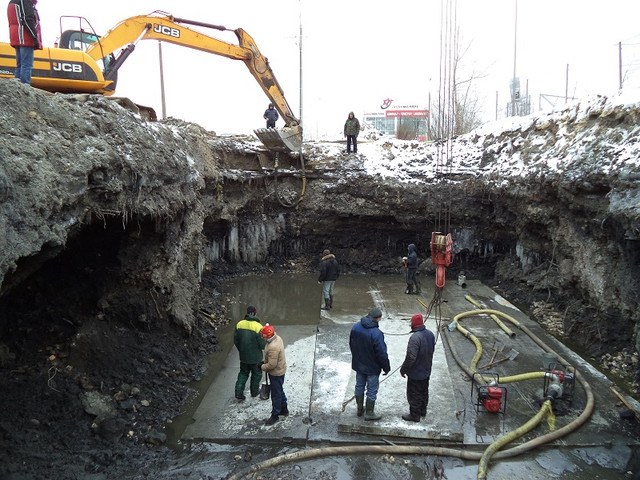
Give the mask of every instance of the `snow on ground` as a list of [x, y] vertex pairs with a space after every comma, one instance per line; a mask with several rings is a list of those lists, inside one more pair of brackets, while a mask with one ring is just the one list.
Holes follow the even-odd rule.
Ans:
[[307, 160], [334, 158], [346, 166], [363, 171], [368, 175], [410, 183], [433, 182], [438, 172], [460, 175], [484, 175], [495, 178], [557, 172], [592, 173], [606, 173], [636, 171], [640, 163], [640, 126], [629, 127], [630, 122], [618, 122], [628, 114], [635, 118], [640, 116], [640, 90], [630, 90], [613, 97], [595, 96], [567, 104], [550, 112], [540, 112], [524, 117], [514, 117], [486, 124], [468, 134], [456, 138], [451, 142], [420, 142], [416, 140], [402, 140], [365, 130], [359, 135], [358, 155], [346, 154], [346, 138], [305, 143]]

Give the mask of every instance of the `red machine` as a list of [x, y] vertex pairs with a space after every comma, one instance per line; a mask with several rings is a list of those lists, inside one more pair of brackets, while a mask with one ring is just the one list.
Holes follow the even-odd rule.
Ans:
[[[476, 406], [476, 412], [479, 412], [481, 408], [490, 413], [500, 413], [504, 414], [506, 410], [507, 398], [507, 388], [499, 385], [499, 376], [494, 374], [483, 374], [487, 376], [496, 378], [487, 385], [478, 385], [476, 401], [472, 403]], [[476, 374], [480, 379], [483, 376], [476, 371], [472, 379], [472, 400], [476, 387]]]
[[432, 262], [436, 267], [436, 287], [443, 288], [445, 284], [446, 272], [445, 268], [451, 264], [453, 260], [453, 254], [452, 249], [453, 241], [450, 233], [446, 235], [446, 236], [439, 232], [432, 232], [431, 245], [431, 254]]

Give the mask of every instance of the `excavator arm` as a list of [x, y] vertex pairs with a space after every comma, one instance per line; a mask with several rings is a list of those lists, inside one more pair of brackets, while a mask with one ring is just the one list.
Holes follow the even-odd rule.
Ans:
[[[261, 54], [252, 37], [240, 28], [233, 30], [238, 40], [238, 45], [228, 43], [191, 29], [184, 25], [193, 25], [223, 31], [232, 31], [226, 27], [177, 18], [169, 14], [157, 13], [157, 14], [137, 16], [129, 18], [120, 22], [86, 50], [86, 53], [97, 61], [129, 45], [135, 45], [139, 40], [153, 39], [179, 45], [236, 60], [243, 61], [264, 92], [282, 117], [287, 127], [299, 126], [299, 121], [293, 114], [275, 77], [266, 57]], [[115, 69], [119, 68], [122, 62], [116, 62]], [[105, 72], [107, 79], [110, 72]]]
[[[118, 70], [133, 51], [140, 40], [151, 39], [167, 42], [244, 62], [251, 73], [285, 122], [285, 129], [256, 129], [255, 133], [268, 149], [277, 152], [299, 151], [302, 140], [302, 129], [286, 100], [282, 89], [276, 79], [266, 57], [262, 55], [251, 36], [240, 28], [233, 30], [220, 26], [177, 18], [164, 12], [157, 11], [148, 15], [136, 16], [123, 20], [101, 37], [87, 32], [83, 29], [61, 32], [61, 48], [47, 47], [35, 52], [34, 67], [32, 74], [32, 85], [53, 92], [114, 94]], [[15, 50], [8, 44], [0, 43], [0, 77], [11, 78], [15, 67]], [[222, 31], [234, 31], [239, 44], [228, 43], [187, 27], [187, 24]]]

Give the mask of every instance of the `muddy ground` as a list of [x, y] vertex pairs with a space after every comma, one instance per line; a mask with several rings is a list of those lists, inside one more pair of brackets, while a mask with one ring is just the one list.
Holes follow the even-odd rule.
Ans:
[[[167, 473], [172, 466], [181, 463], [181, 447], [167, 445], [166, 429], [187, 401], [196, 394], [189, 383], [199, 380], [204, 372], [206, 355], [216, 350], [215, 327], [227, 321], [222, 303], [225, 278], [230, 278], [230, 273], [205, 277], [202, 293], [203, 309], [217, 321], [203, 316], [190, 335], [180, 327], [169, 322], [135, 323], [128, 317], [106, 319], [94, 318], [77, 325], [63, 316], [56, 322], [35, 308], [23, 305], [15, 306], [26, 317], [3, 331], [3, 351], [0, 378], [3, 394], [0, 398], [0, 407], [4, 413], [0, 425], [0, 478], [9, 480], [72, 479], [128, 479], [173, 478]], [[511, 284], [509, 278], [492, 276], [492, 266], [482, 262], [475, 271], [484, 273], [482, 280], [490, 285]], [[516, 305], [531, 305], [533, 291], [510, 288], [505, 294]], [[297, 267], [288, 271], [312, 270], [313, 260], [295, 259]], [[296, 466], [279, 469], [280, 478], [297, 478]], [[60, 306], [73, 304], [74, 298], [59, 298]], [[360, 265], [359, 271], [370, 270], [371, 265]], [[434, 280], [427, 273], [422, 281]], [[280, 259], [285, 266], [292, 259]]]

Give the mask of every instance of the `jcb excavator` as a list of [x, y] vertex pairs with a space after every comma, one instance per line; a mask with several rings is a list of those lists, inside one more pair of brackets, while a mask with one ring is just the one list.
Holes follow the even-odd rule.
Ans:
[[[222, 26], [178, 18], [161, 11], [155, 11], [148, 15], [136, 16], [123, 20], [101, 37], [96, 34], [86, 19], [77, 16], [81, 26], [85, 22], [89, 26], [91, 33], [83, 29], [62, 31], [57, 47], [36, 50], [32, 75], [32, 85], [43, 90], [65, 93], [88, 93], [111, 95], [115, 92], [118, 70], [133, 51], [140, 40], [155, 39], [203, 51], [235, 60], [242, 60], [286, 123], [284, 129], [256, 129], [255, 133], [268, 149], [275, 152], [299, 151], [303, 133], [299, 121], [292, 112], [266, 58], [261, 54], [252, 38], [241, 28], [233, 30], [238, 40], [238, 45], [225, 42], [184, 26], [190, 25], [224, 31], [232, 31]], [[15, 67], [15, 51], [8, 43], [0, 43], [0, 77], [12, 78]]]

